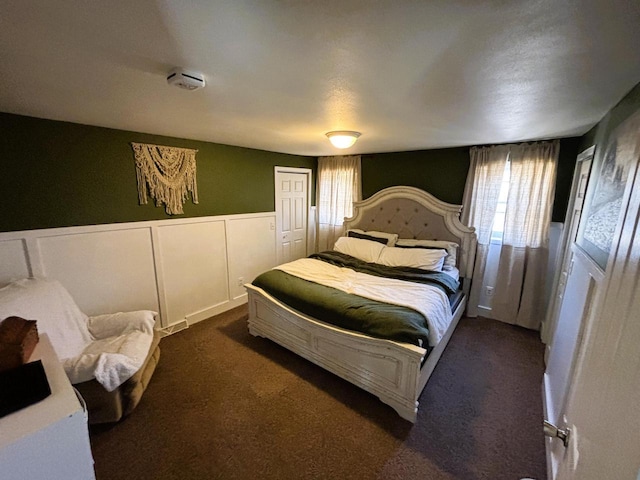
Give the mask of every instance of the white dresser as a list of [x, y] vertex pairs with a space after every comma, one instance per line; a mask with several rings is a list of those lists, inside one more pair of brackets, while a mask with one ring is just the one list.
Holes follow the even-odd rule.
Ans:
[[42, 401], [0, 418], [0, 479], [5, 480], [83, 480], [95, 479], [94, 467], [89, 438], [86, 407], [71, 385], [46, 335], [42, 335], [30, 361], [41, 359], [51, 390], [51, 395]]

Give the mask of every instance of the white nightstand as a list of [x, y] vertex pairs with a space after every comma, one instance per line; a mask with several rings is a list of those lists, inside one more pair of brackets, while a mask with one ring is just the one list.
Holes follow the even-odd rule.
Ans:
[[71, 385], [47, 337], [43, 333], [30, 361], [41, 359], [51, 390], [51, 395], [37, 403], [0, 418], [0, 477], [4, 480], [50, 480], [54, 479], [74, 480], [95, 479], [87, 422], [88, 417], [84, 403]]

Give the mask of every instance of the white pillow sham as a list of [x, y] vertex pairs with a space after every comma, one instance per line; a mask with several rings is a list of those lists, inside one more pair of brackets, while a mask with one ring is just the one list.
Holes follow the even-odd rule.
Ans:
[[444, 260], [448, 253], [443, 249], [407, 248], [384, 247], [378, 258], [377, 263], [387, 266], [398, 267], [411, 267], [428, 270], [437, 271], [442, 271]]
[[410, 249], [431, 249], [435, 248], [442, 249], [446, 249], [447, 255], [445, 259], [443, 268], [446, 270], [452, 267], [456, 267], [457, 261], [457, 251], [459, 247], [457, 243], [450, 241], [424, 240], [405, 239], [398, 239], [395, 246]]
[[379, 256], [381, 251], [386, 248], [383, 244], [373, 241], [349, 237], [339, 237], [334, 246], [334, 250], [354, 257], [367, 262], [377, 262]]
[[[362, 235], [386, 240], [386, 246], [392, 247], [395, 243], [398, 238], [398, 234], [392, 234], [384, 232], [374, 231], [366, 231], [359, 229], [349, 229], [347, 232], [347, 236], [350, 236], [350, 231], [357, 235]], [[363, 238], [369, 240], [369, 239]]]

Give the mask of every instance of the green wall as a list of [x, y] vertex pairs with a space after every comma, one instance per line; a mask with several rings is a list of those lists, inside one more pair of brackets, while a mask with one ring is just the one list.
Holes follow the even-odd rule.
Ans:
[[[0, 218], [0, 231], [9, 231], [83, 225], [274, 211], [274, 166], [286, 166], [312, 169], [315, 180], [318, 159], [311, 157], [290, 155], [205, 142], [40, 119], [4, 113], [0, 113], [0, 157], [2, 161], [2, 172], [0, 176], [0, 198], [4, 211]], [[364, 199], [387, 186], [410, 185], [426, 190], [446, 202], [461, 204], [469, 163], [469, 147], [362, 155], [362, 189]], [[151, 143], [197, 149], [198, 206], [188, 201], [184, 206], [184, 215], [169, 217], [161, 206], [138, 204], [135, 168], [131, 142]], [[561, 139], [560, 155], [553, 216], [554, 222], [564, 220], [576, 155], [583, 148], [579, 138]]]
[[[396, 185], [410, 185], [427, 191], [444, 201], [456, 204], [462, 203], [465, 184], [470, 162], [469, 147], [452, 148], [403, 152], [362, 155], [362, 190], [363, 198], [367, 198], [383, 188]], [[564, 222], [573, 173], [580, 142], [580, 137], [561, 139], [553, 214], [552, 221]]]
[[367, 198], [383, 188], [399, 185], [405, 185], [420, 188], [432, 194], [443, 201], [456, 204], [461, 204], [470, 161], [468, 147], [389, 153], [362, 155], [362, 192], [363, 198]]
[[580, 147], [581, 137], [570, 137], [572, 138], [561, 139], [556, 180], [556, 185], [552, 218], [552, 222], [564, 222], [571, 189], [577, 156], [581, 152]]
[[[2, 202], [2, 214], [0, 218], [0, 231], [11, 231], [68, 226], [274, 211], [274, 166], [311, 168], [315, 179], [317, 160], [313, 157], [297, 156], [191, 140], [96, 127], [8, 114], [0, 112], [0, 154], [2, 169], [0, 176], [0, 198]], [[152, 202], [139, 206], [135, 166], [131, 142], [149, 143], [197, 149], [197, 177], [199, 204], [195, 205], [189, 199], [184, 206], [184, 215], [170, 216]]]

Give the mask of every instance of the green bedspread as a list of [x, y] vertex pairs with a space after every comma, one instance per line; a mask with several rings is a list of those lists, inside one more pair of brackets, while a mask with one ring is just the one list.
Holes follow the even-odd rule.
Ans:
[[[279, 270], [270, 270], [257, 277], [252, 283], [289, 306], [316, 319], [347, 329], [360, 332], [374, 337], [388, 339], [417, 345], [428, 349], [428, 328], [426, 320], [422, 314], [410, 308], [383, 303], [348, 293], [299, 278]], [[454, 293], [457, 287], [457, 282], [446, 274], [394, 267], [385, 267], [381, 265], [366, 263], [352, 257], [333, 251], [311, 255], [311, 257], [334, 264], [378, 276], [386, 276], [424, 283], [432, 283], [448, 293]]]

